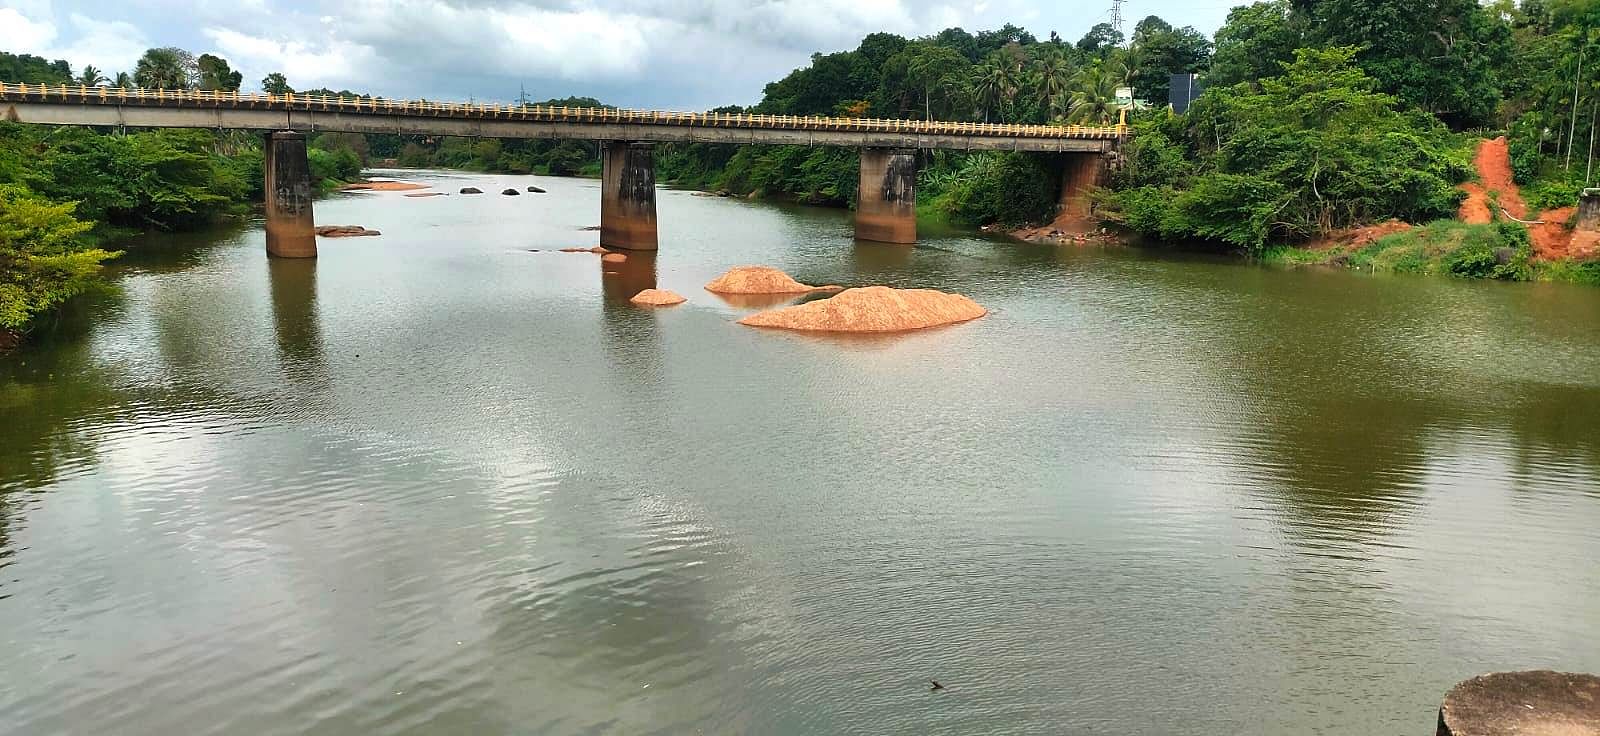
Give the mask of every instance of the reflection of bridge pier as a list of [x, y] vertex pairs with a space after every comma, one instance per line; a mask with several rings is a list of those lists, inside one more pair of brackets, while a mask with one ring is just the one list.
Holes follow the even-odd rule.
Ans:
[[322, 365], [324, 353], [317, 308], [316, 279], [317, 262], [312, 259], [293, 259], [269, 258], [267, 265], [274, 332], [280, 359], [286, 371], [296, 375]]

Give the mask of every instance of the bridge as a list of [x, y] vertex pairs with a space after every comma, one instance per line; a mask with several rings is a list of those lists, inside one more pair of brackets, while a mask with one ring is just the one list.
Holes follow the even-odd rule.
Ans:
[[692, 113], [555, 106], [482, 104], [197, 90], [155, 90], [0, 83], [0, 119], [33, 124], [147, 128], [152, 127], [266, 130], [267, 251], [277, 257], [315, 257], [316, 249], [305, 133], [324, 131], [361, 133], [531, 139], [589, 139], [602, 141], [602, 246], [653, 251], [657, 246], [652, 144], [663, 142], [848, 146], [862, 149], [855, 235], [860, 239], [896, 243], [915, 243], [915, 187], [918, 150], [1009, 151], [1057, 154], [1065, 158], [1061, 202], [1066, 208], [1087, 214], [1088, 192], [1100, 178], [1105, 159], [1129, 133], [1126, 125], [1103, 127], [1028, 125], [725, 113]]

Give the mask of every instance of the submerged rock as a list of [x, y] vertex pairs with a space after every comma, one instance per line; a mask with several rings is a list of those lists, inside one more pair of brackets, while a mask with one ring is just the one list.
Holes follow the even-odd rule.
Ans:
[[327, 225], [315, 227], [315, 234], [318, 236], [331, 238], [350, 237], [375, 236], [382, 235], [379, 231], [367, 229], [358, 225]]
[[459, 190], [459, 194], [482, 194], [482, 190], [475, 187], [464, 187]]
[[601, 260], [606, 263], [619, 263], [627, 261], [627, 256], [617, 253], [604, 253]]
[[504, 190], [503, 189], [502, 194], [506, 196], [520, 196], [521, 192], [514, 188], [508, 188]]
[[687, 301], [684, 297], [670, 290], [654, 289], [645, 289], [630, 299], [631, 303], [643, 306], [671, 306], [683, 303]]
[[421, 192], [402, 195], [405, 197], [410, 198], [423, 198], [444, 196], [448, 196], [448, 194], [443, 192]]
[[527, 187], [526, 191], [530, 193], [546, 193], [546, 190], [539, 187], [531, 185]]
[[924, 289], [905, 290], [876, 286], [846, 290], [830, 298], [755, 314], [738, 321], [743, 325], [805, 331], [859, 333], [888, 333], [910, 331], [965, 322], [983, 317], [988, 311], [965, 296]]
[[763, 266], [734, 267], [705, 286], [705, 290], [719, 294], [800, 294], [823, 290], [839, 290], [837, 286], [814, 287], [797, 281], [781, 270]]

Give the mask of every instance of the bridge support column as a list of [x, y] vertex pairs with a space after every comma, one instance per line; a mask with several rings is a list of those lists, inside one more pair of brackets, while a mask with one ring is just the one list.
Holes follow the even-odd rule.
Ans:
[[265, 168], [266, 250], [269, 256], [285, 258], [313, 258], [318, 255], [313, 214], [312, 191], [305, 135], [297, 132], [274, 132], [266, 135]]
[[654, 251], [658, 249], [658, 238], [655, 199], [655, 185], [652, 144], [605, 140], [602, 144], [602, 195], [600, 243], [603, 247], [639, 251]]
[[1063, 171], [1060, 201], [1060, 213], [1089, 220], [1093, 214], [1093, 203], [1092, 196], [1094, 189], [1101, 185], [1106, 167], [1103, 155], [1097, 153], [1067, 154]]
[[916, 243], [915, 186], [917, 175], [916, 151], [909, 149], [865, 148], [861, 151], [860, 174], [854, 236], [859, 240], [903, 244]]

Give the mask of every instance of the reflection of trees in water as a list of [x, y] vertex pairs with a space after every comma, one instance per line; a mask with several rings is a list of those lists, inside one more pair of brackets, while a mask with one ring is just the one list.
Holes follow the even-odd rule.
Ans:
[[20, 518], [29, 493], [51, 486], [66, 469], [92, 464], [96, 450], [95, 435], [81, 427], [84, 416], [104, 417], [126, 403], [124, 394], [114, 387], [121, 382], [106, 369], [93, 363], [79, 320], [87, 317], [69, 314], [60, 330], [0, 361], [0, 424], [0, 556], [10, 547], [8, 527]]
[[[1600, 390], [1593, 387], [1543, 383], [1531, 383], [1521, 387], [1515, 398], [1505, 404], [1505, 415], [1509, 417], [1509, 429], [1517, 439], [1514, 460], [1516, 473], [1523, 478], [1535, 478], [1552, 466], [1580, 464], [1590, 479], [1600, 479]], [[1589, 486], [1588, 494], [1600, 498], [1600, 487]]]

